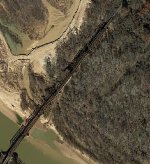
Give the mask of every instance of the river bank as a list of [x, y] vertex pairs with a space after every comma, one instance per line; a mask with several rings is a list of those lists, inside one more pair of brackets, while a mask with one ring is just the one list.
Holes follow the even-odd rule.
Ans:
[[[78, 152], [74, 150], [67, 144], [63, 142], [59, 142], [59, 135], [54, 127], [54, 126], [49, 127], [49, 129], [44, 128], [40, 121], [39, 121], [32, 130], [29, 137], [26, 138], [21, 144], [17, 150], [19, 154], [20, 158], [28, 164], [30, 164], [31, 161], [37, 164], [41, 164], [42, 163], [47, 164], [51, 161], [53, 163], [64, 164], [68, 163], [73, 164], [79, 164], [77, 163], [84, 164], [89, 163], [86, 158], [85, 158]], [[2, 134], [0, 137], [0, 141], [2, 141], [0, 144], [0, 149], [3, 150], [7, 150], [7, 149], [9, 145], [9, 141], [11, 138], [15, 133], [19, 127], [17, 124], [17, 118], [15, 112], [8, 108], [4, 103], [0, 101], [0, 107], [1, 105], [0, 112], [0, 133]], [[29, 152], [30, 149], [30, 154]]]

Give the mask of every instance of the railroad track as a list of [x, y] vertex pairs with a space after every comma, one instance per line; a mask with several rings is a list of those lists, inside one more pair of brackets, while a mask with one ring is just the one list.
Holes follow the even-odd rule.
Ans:
[[56, 97], [63, 89], [74, 73], [75, 73], [79, 66], [85, 58], [89, 53], [94, 53], [96, 42], [98, 41], [100, 42], [103, 37], [104, 34], [109, 25], [116, 16], [120, 11], [122, 7], [122, 4], [118, 9], [107, 21], [102, 24], [99, 24], [95, 32], [92, 36], [88, 43], [79, 51], [71, 63], [67, 66], [65, 70], [69, 71], [68, 72], [67, 74], [62, 81], [62, 82], [57, 85], [55, 89], [53, 89], [53, 90], [45, 102], [32, 113], [30, 117], [29, 115], [28, 121], [25, 126], [21, 127], [20, 128], [13, 137], [10, 142], [10, 146], [6, 152], [2, 161], [2, 164], [7, 164], [11, 157], [13, 153], [24, 138], [28, 135], [31, 128], [32, 128], [39, 118], [44, 112], [51, 104], [52, 102]]

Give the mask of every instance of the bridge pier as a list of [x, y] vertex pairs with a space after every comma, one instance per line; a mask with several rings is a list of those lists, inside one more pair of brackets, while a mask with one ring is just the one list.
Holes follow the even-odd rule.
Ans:
[[7, 153], [3, 151], [1, 152], [0, 153], [0, 164], [20, 164], [24, 164], [19, 158], [17, 153], [15, 151], [13, 154], [10, 158], [8, 162], [4, 163], [3, 162], [3, 160], [6, 154]]

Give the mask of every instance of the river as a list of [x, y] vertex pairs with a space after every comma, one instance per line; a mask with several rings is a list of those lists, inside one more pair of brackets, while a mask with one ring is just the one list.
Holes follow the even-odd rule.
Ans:
[[[20, 158], [27, 164], [75, 164], [76, 162], [71, 159], [67, 158], [64, 156], [56, 145], [55, 142], [56, 144], [57, 135], [51, 130], [45, 131], [35, 128], [32, 131], [32, 135], [23, 141], [17, 150], [18, 153]], [[1, 112], [0, 115], [0, 150], [7, 150], [7, 149], [9, 145], [9, 141], [10, 139], [17, 130], [18, 129], [18, 125], [13, 122], [4, 115]]]

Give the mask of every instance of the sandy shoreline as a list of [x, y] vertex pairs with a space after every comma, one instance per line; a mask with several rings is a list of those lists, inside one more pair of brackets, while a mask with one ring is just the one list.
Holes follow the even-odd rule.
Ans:
[[[72, 159], [78, 163], [81, 164], [90, 164], [94, 163], [88, 156], [84, 155], [78, 150], [69, 145], [65, 142], [64, 142], [62, 137], [61, 136], [58, 132], [53, 124], [49, 125], [48, 124], [48, 129], [46, 130], [50, 129], [54, 131], [59, 138], [63, 143], [62, 143], [55, 141], [55, 143], [54, 143], [62, 153], [65, 157]], [[0, 112], [3, 114], [15, 123], [17, 124], [17, 119], [14, 111], [11, 109], [5, 104], [0, 100], [0, 107], [1, 105]], [[51, 151], [51, 147], [43, 141], [41, 140], [35, 140], [31, 137], [30, 137], [28, 138], [27, 138], [31, 144], [32, 144], [36, 147], [41, 149], [43, 151], [48, 155], [51, 152], [48, 152], [48, 150]], [[44, 128], [42, 123], [39, 121], [38, 121], [35, 126], [35, 127], [40, 129], [44, 131], [47, 129], [45, 128]], [[46, 147], [44, 149], [43, 147], [43, 143]], [[43, 120], [42, 122], [45, 120], [41, 119]]]
[[56, 142], [56, 144], [60, 149], [65, 156], [69, 158], [71, 158], [75, 160], [80, 164], [98, 164], [91, 159], [87, 155], [82, 153], [81, 151], [70, 145], [66, 142], [65, 142], [63, 138], [59, 133], [55, 127], [53, 123], [50, 124], [48, 124], [48, 128], [54, 131], [57, 135], [62, 143], [58, 142]]
[[[7, 52], [5, 58], [8, 62], [8, 63], [16, 61], [19, 59], [28, 59], [33, 64], [36, 71], [39, 70], [37, 73], [39, 73], [43, 67], [43, 66], [42, 62], [39, 62], [39, 59], [43, 60], [49, 53], [54, 62], [56, 61], [55, 49], [58, 43], [59, 44], [65, 37], [67, 40], [67, 34], [72, 31], [75, 26], [79, 31], [80, 29], [81, 24], [82, 26], [84, 15], [85, 17], [85, 11], [88, 6], [90, 2], [89, 0], [82, 0], [78, 10], [74, 18], [74, 19], [66, 31], [60, 39], [60, 40], [54, 43], [37, 49], [33, 51], [30, 55], [31, 56], [13, 56], [10, 51], [8, 46], [4, 38], [2, 33], [0, 31], [0, 39], [2, 40]], [[16, 113], [20, 115], [23, 118], [29, 117], [30, 113], [28, 112], [23, 112], [20, 107], [20, 99], [19, 92], [6, 91], [3, 87], [0, 87], [0, 107], [1, 105], [0, 112], [2, 113], [11, 120], [15, 123], [17, 123]], [[56, 141], [55, 140], [55, 144], [65, 156], [74, 160], [78, 163], [83, 164], [90, 164], [94, 163], [89, 157], [83, 154], [78, 150], [69, 145], [65, 142], [64, 141], [62, 137], [58, 132], [53, 124], [49, 125], [48, 124], [48, 128], [53, 130], [57, 135], [59, 138], [64, 143], [60, 143]], [[45, 142], [45, 149], [41, 147], [44, 144], [40, 144], [44, 142], [40, 140], [39, 144], [37, 144], [39, 142], [35, 141], [31, 136], [27, 139], [32, 138], [30, 141], [31, 142], [42, 150], [46, 150], [46, 153], [50, 153], [48, 151], [48, 146]], [[42, 117], [39, 119], [41, 120], [36, 123], [35, 127], [44, 130], [43, 125], [47, 120]], [[28, 88], [28, 84], [26, 82], [24, 85], [26, 89]], [[22, 76], [26, 78], [27, 80], [27, 76]], [[31, 132], [32, 134], [32, 129]]]
[[[0, 100], [0, 112], [11, 120], [15, 123], [17, 122], [17, 119], [15, 113], [10, 109]], [[7, 110], [7, 108], [8, 108], [8, 109]]]

